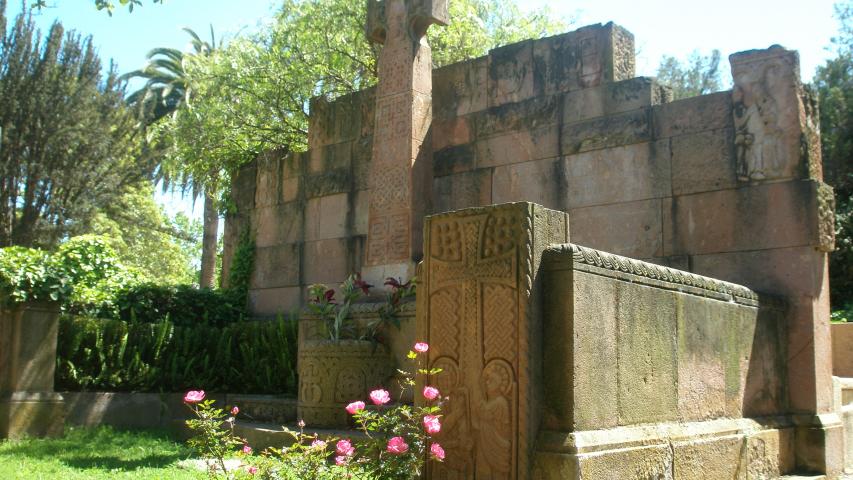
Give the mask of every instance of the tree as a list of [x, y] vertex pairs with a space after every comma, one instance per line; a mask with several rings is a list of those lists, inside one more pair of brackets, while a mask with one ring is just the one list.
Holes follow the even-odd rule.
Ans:
[[73, 32], [65, 33], [60, 23], [54, 23], [44, 38], [35, 27], [30, 12], [21, 13], [6, 32], [6, 0], [0, 0], [0, 27], [3, 33], [0, 43], [0, 139], [0, 245], [54, 246], [64, 239], [90, 230], [93, 219], [101, 207], [115, 202], [130, 188], [148, 181], [154, 171], [149, 158], [140, 152], [141, 138], [132, 112], [124, 105], [124, 87], [113, 66], [103, 75], [101, 64], [90, 38], [83, 39]]
[[702, 56], [698, 51], [694, 51], [687, 60], [686, 65], [674, 57], [665, 55], [662, 59], [657, 71], [657, 77], [660, 82], [672, 89], [674, 100], [712, 93], [723, 89], [719, 69], [721, 57], [719, 50], [713, 50], [709, 56]]
[[[377, 47], [368, 43], [364, 34], [366, 5], [363, 1], [341, 0], [285, 0], [271, 28], [255, 35], [238, 38], [209, 56], [194, 56], [184, 64], [195, 94], [189, 108], [180, 110], [159, 128], [173, 163], [183, 165], [195, 179], [206, 178], [205, 188], [209, 190], [228, 184], [231, 172], [264, 150], [283, 147], [297, 152], [306, 149], [309, 99], [318, 95], [334, 98], [373, 85], [376, 81]], [[485, 54], [489, 49], [503, 44], [565, 30], [565, 23], [551, 18], [545, 10], [525, 15], [512, 0], [457, 0], [450, 3], [452, 23], [448, 28], [429, 29], [435, 64], [439, 66]]]
[[836, 15], [841, 25], [839, 34], [833, 41], [838, 55], [818, 68], [814, 82], [819, 98], [821, 137], [825, 180], [834, 187], [836, 196], [836, 251], [830, 255], [830, 279], [832, 304], [837, 308], [853, 305], [853, 0], [835, 4]]
[[[111, 16], [116, 6], [114, 1], [108, 0], [94, 0], [94, 4], [98, 10], [106, 10], [109, 15]], [[119, 4], [128, 8], [131, 13], [135, 6], [141, 6], [142, 4], [141, 0], [119, 0]], [[47, 0], [37, 0], [32, 4], [32, 8], [42, 9], [48, 7]], [[150, 0], [154, 3], [163, 3], [163, 0]]]
[[[156, 48], [147, 53], [148, 63], [143, 69], [127, 73], [124, 78], [142, 78], [146, 80], [146, 84], [127, 98], [128, 103], [135, 105], [145, 125], [151, 125], [170, 115], [175, 115], [190, 101], [193, 92], [186, 71], [187, 60], [191, 57], [207, 57], [214, 51], [215, 37], [211, 26], [211, 43], [203, 41], [192, 29], [183, 28], [192, 38], [193, 53], [185, 54], [180, 50], [168, 48]], [[201, 269], [199, 283], [202, 288], [214, 287], [219, 219], [214, 190], [207, 188], [204, 192], [203, 224], [204, 228], [201, 257]], [[200, 174], [190, 174], [181, 163], [171, 163], [167, 161], [161, 165], [160, 172], [167, 187], [174, 179], [185, 188], [188, 184], [193, 186], [193, 198], [205, 183], [197, 180]]]

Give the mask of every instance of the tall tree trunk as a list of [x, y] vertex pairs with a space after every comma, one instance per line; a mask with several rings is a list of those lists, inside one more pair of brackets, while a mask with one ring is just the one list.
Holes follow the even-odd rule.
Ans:
[[214, 199], [209, 192], [205, 192], [205, 196], [203, 218], [203, 238], [201, 264], [200, 287], [205, 288], [213, 288], [215, 279], [215, 269], [217, 250], [217, 238], [219, 218]]

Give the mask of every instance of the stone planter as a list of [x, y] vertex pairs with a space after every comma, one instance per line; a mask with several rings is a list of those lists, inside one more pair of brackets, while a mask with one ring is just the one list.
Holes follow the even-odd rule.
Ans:
[[0, 308], [0, 438], [20, 438], [26, 436], [37, 437], [62, 435], [65, 415], [63, 397], [54, 391], [54, 374], [55, 370], [59, 309], [58, 304], [44, 303], [35, 303]]
[[344, 407], [349, 403], [358, 400], [369, 402], [368, 395], [369, 391], [378, 387], [387, 388], [387, 383], [393, 373], [392, 360], [386, 348], [368, 341], [348, 340], [335, 343], [328, 340], [306, 340], [300, 347], [298, 355], [299, 395], [298, 400], [297, 417], [303, 420], [309, 428], [346, 428], [351, 420]]

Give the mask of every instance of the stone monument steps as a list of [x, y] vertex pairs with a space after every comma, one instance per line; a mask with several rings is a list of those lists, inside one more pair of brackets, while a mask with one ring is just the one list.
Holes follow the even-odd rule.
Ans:
[[827, 477], [824, 475], [812, 475], [808, 474], [802, 475], [795, 474], [791, 475], [787, 475], [779, 477], [780, 480], [826, 480]]

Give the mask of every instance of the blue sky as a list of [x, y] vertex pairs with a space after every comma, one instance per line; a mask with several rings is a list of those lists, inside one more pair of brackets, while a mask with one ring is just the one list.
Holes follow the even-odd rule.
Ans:
[[[718, 0], [711, 2], [652, 0], [575, 1], [520, 0], [523, 9], [531, 9], [546, 6], [554, 13], [573, 20], [573, 28], [589, 24], [613, 21], [634, 33], [638, 50], [638, 75], [653, 75], [663, 54], [686, 58], [694, 49], [706, 54], [716, 47], [725, 57], [737, 51], [766, 47], [777, 43], [800, 52], [803, 80], [812, 79], [816, 67], [830, 57], [830, 40], [839, 28], [833, 13], [833, 0]], [[42, 10], [37, 16], [37, 23], [46, 29], [55, 18], [60, 18], [66, 27], [92, 36], [102, 58], [116, 60], [122, 72], [143, 66], [146, 52], [155, 47], [186, 48], [189, 38], [180, 28], [188, 26], [207, 39], [210, 24], [219, 38], [258, 28], [270, 19], [279, 1], [259, 0], [166, 0], [164, 6], [147, 1], [131, 13], [119, 8], [112, 17], [95, 9], [93, 0], [47, 0], [53, 7]], [[191, 210], [190, 202], [175, 196], [160, 196], [169, 211]], [[18, 0], [10, 0], [9, 17], [18, 13], [22, 7]], [[724, 80], [729, 81], [727, 63], [724, 67]], [[194, 208], [193, 215], [199, 217], [201, 208]]]

